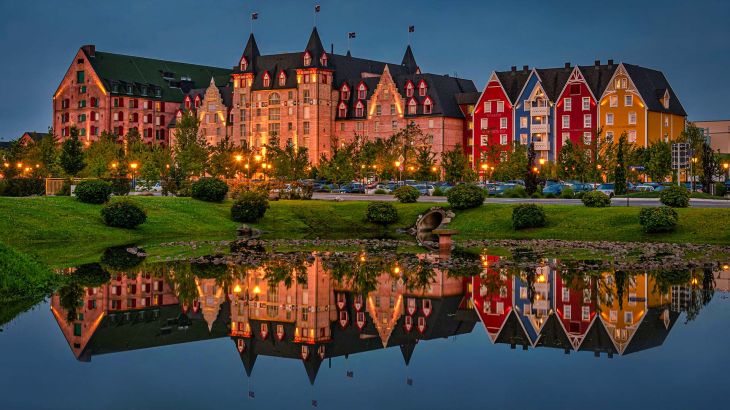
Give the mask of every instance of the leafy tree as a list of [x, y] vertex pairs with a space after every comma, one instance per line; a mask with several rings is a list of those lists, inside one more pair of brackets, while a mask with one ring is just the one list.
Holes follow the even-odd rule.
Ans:
[[575, 144], [568, 140], [562, 147], [558, 156], [557, 174], [558, 178], [565, 180], [574, 180], [585, 181], [589, 175], [590, 163], [590, 159], [588, 154], [584, 148], [579, 145]]
[[671, 163], [671, 146], [669, 143], [662, 141], [656, 141], [644, 150], [644, 158], [643, 162], [646, 175], [653, 181], [658, 182], [666, 180], [672, 174]]
[[112, 176], [115, 170], [111, 163], [117, 164], [117, 169], [124, 158], [123, 146], [116, 141], [117, 136], [103, 131], [98, 140], [91, 143], [85, 152], [87, 165], [84, 171], [84, 175], [100, 178]]
[[700, 181], [702, 185], [703, 192], [707, 193], [711, 193], [711, 186], [713, 182], [713, 177], [721, 175], [721, 166], [719, 157], [712, 149], [709, 143], [705, 142], [702, 144], [701, 157], [700, 155], [702, 175], [700, 177]]
[[323, 154], [320, 158], [319, 175], [326, 179], [336, 183], [340, 183], [348, 181], [352, 181], [355, 177], [355, 171], [350, 154], [352, 150], [352, 145], [340, 146], [338, 148], [337, 144], [333, 144], [334, 150], [329, 158]]
[[490, 163], [496, 163], [495, 168], [492, 174], [492, 179], [503, 181], [522, 178], [524, 175], [524, 171], [528, 165], [527, 160], [527, 156], [528, 146], [521, 144], [516, 144], [511, 147], [509, 151], [501, 151], [497, 149], [487, 154], [491, 158], [495, 157], [493, 153], [498, 153], [495, 160]]
[[436, 154], [432, 152], [430, 145], [424, 145], [416, 148], [415, 159], [416, 169], [413, 177], [418, 180], [429, 180], [437, 177], [432, 170], [435, 164], [435, 160]]
[[626, 133], [622, 133], [619, 139], [616, 157], [616, 164], [614, 174], [614, 191], [616, 195], [622, 195], [627, 193], [626, 166], [624, 160], [625, 150], [626, 152], [627, 137]]
[[293, 180], [303, 179], [307, 176], [309, 165], [308, 149], [305, 147], [297, 148], [289, 141], [283, 149], [280, 146], [278, 138], [272, 138], [267, 146], [267, 154], [273, 167], [273, 172], [275, 176], [282, 178]]
[[67, 175], [75, 176], [85, 168], [86, 164], [84, 160], [84, 154], [81, 142], [78, 137], [78, 129], [75, 127], [71, 127], [70, 132], [70, 137], [63, 141], [59, 161], [62, 168]]
[[47, 135], [25, 148], [26, 153], [23, 162], [40, 165], [40, 168], [36, 168], [35, 172], [36, 176], [47, 177], [60, 173], [60, 168], [58, 163], [59, 159], [59, 150], [55, 135], [52, 127], [49, 127]]
[[234, 178], [236, 169], [235, 152], [235, 148], [229, 137], [225, 136], [214, 146], [210, 147], [210, 153], [207, 165], [207, 172], [211, 175], [226, 178]]
[[446, 151], [441, 154], [441, 164], [443, 169], [444, 169], [446, 181], [453, 183], [458, 182], [471, 182], [476, 180], [476, 174], [470, 165], [466, 156], [464, 155], [462, 147], [460, 144], [456, 144], [452, 150]]
[[528, 195], [532, 195], [537, 190], [538, 180], [538, 174], [535, 170], [536, 164], [535, 165], [536, 153], [534, 147], [534, 143], [530, 143], [527, 154], [527, 162], [524, 175], [525, 189]]
[[193, 176], [198, 176], [202, 174], [206, 168], [208, 157], [208, 148], [204, 138], [199, 134], [199, 120], [193, 112], [186, 111], [177, 122], [174, 134], [174, 158], [181, 174], [186, 178]]

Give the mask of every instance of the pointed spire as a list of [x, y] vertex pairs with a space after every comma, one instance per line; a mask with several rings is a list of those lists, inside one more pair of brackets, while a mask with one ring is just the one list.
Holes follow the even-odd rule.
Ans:
[[244, 340], [245, 345], [245, 349], [240, 354], [241, 359], [245, 369], [247, 376], [250, 377], [258, 355], [253, 352], [253, 348], [252, 340], [250, 341]]
[[316, 58], [318, 59], [325, 51], [320, 38], [316, 27], [314, 27], [311, 34], [305, 50], [305, 51], [309, 51], [313, 59]]
[[352, 57], [350, 50], [348, 50], [346, 56], [348, 57]]
[[401, 63], [402, 66], [405, 67], [409, 74], [413, 74], [417, 72], [418, 66], [416, 62], [410, 45], [408, 45]]
[[409, 342], [411, 343], [402, 344], [400, 345], [400, 349], [404, 359], [406, 366], [408, 366], [416, 346], [416, 342]]
[[304, 361], [304, 366], [309, 380], [311, 385], [315, 385], [314, 384], [316, 378], [322, 362], [319, 357], [316, 353], [309, 358], [309, 359]]
[[253, 33], [251, 33], [249, 37], [248, 41], [244, 50], [244, 55], [250, 60], [249, 63], [251, 63], [254, 58], [260, 56], [259, 48], [258, 47]]
[[209, 86], [215, 87], [216, 85], [214, 79], [214, 78], [212, 75], [211, 77]]

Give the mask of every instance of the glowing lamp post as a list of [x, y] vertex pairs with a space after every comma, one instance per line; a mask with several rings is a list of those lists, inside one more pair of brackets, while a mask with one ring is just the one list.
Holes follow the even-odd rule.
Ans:
[[135, 179], [136, 174], [136, 170], [138, 166], [138, 163], [134, 162], [130, 163], [130, 165], [132, 172], [132, 188], [135, 189], [136, 189], [136, 177]]
[[483, 183], [486, 183], [487, 178], [486, 177], [488, 168], [489, 168], [488, 164], [485, 163], [481, 165]]
[[401, 169], [401, 162], [396, 160], [394, 164], [397, 169], [398, 169], [399, 173], [399, 179], [398, 181], [399, 183], [402, 178]]

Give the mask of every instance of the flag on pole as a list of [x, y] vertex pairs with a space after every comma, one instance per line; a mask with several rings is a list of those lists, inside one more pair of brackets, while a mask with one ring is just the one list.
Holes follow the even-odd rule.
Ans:
[[314, 9], [315, 13], [319, 13], [320, 11], [320, 5], [315, 5]]
[[251, 20], [257, 20], [258, 18], [259, 13], [257, 12], [253, 12], [251, 15]]
[[414, 25], [410, 25], [408, 29], [409, 34], [410, 33], [413, 33], [415, 31], [415, 27]]
[[349, 31], [348, 36], [349, 39], [356, 38], [356, 32], [350, 32]]

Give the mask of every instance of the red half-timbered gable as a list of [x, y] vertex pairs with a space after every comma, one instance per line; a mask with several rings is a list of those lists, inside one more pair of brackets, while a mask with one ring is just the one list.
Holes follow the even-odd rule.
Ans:
[[569, 140], [572, 144], [587, 148], [591, 146], [597, 126], [597, 102], [579, 67], [574, 67], [570, 76], [556, 102], [556, 116], [555, 120], [556, 132], [556, 158], [565, 143]]
[[555, 276], [555, 309], [561, 323], [567, 334], [574, 349], [577, 350], [595, 318], [596, 312], [595, 296], [593, 287], [595, 279], [588, 276], [575, 276], [567, 278], [558, 271]]
[[486, 256], [482, 258], [484, 266], [481, 275], [472, 277], [472, 298], [474, 308], [485, 328], [491, 341], [494, 342], [513, 308], [512, 299], [513, 292], [512, 279], [509, 275], [496, 269], [490, 268], [491, 264], [498, 261], [500, 257], [494, 256]]
[[502, 152], [509, 151], [513, 141], [513, 123], [512, 104], [496, 73], [493, 73], [475, 107], [473, 115], [473, 166], [478, 167], [482, 164], [486, 164], [498, 162]]

